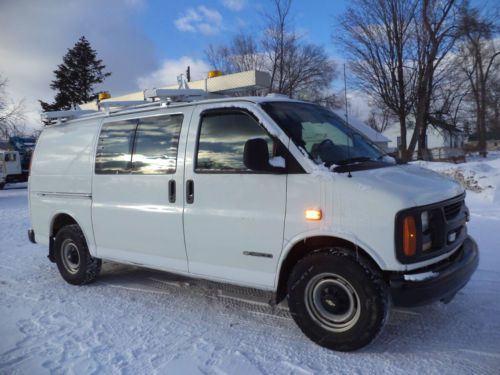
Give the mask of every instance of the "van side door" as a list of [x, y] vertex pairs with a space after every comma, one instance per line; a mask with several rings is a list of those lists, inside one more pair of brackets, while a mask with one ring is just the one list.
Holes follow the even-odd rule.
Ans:
[[107, 259], [130, 262], [158, 269], [187, 272], [187, 261], [184, 243], [182, 218], [183, 204], [183, 170], [187, 125], [192, 111], [188, 109], [181, 112], [149, 114], [138, 117], [124, 117], [117, 119], [107, 119], [102, 125], [97, 147], [92, 194], [92, 219], [98, 256]]
[[200, 104], [195, 109], [190, 127], [186, 152], [185, 171], [186, 201], [184, 212], [184, 230], [189, 263], [189, 272], [196, 275], [267, 289], [273, 289], [277, 263], [282, 249], [286, 202], [286, 192], [287, 176], [283, 171], [253, 171], [246, 167], [243, 159], [245, 145], [248, 140], [260, 138], [267, 142], [269, 155], [273, 157], [279, 141], [275, 140], [262, 125], [255, 114], [247, 108], [214, 108], [213, 104]]

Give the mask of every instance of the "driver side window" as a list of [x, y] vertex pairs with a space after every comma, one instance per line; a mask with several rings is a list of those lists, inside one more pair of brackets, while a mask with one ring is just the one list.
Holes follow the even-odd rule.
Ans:
[[198, 138], [198, 146], [195, 165], [195, 171], [205, 173], [256, 173], [247, 168], [244, 163], [244, 150], [245, 144], [248, 140], [258, 138], [264, 139], [267, 143], [270, 158], [274, 156], [274, 142], [264, 128], [251, 116], [241, 111], [230, 111], [224, 112], [209, 113], [202, 116]]

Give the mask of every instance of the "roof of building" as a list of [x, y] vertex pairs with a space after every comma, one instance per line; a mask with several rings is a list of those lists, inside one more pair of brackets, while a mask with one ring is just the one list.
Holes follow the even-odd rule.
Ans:
[[[372, 142], [379, 143], [386, 143], [391, 142], [391, 140], [364, 123], [363, 121], [356, 117], [349, 116], [348, 121], [351, 126], [355, 128], [369, 138]], [[345, 112], [341, 110], [336, 109], [332, 109], [333, 112], [342, 118], [345, 118]]]

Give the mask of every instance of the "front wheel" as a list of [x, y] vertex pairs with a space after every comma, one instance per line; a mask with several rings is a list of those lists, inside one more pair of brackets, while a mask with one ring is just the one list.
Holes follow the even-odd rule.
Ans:
[[300, 260], [294, 268], [288, 282], [288, 302], [290, 311], [294, 319], [305, 335], [318, 344], [327, 348], [340, 351], [352, 351], [368, 345], [380, 332], [386, 320], [389, 309], [389, 299], [385, 282], [380, 277], [377, 271], [365, 262], [360, 263], [347, 249], [333, 248], [314, 253]]
[[83, 285], [94, 281], [97, 277], [101, 268], [101, 259], [93, 258], [89, 253], [85, 238], [79, 226], [77, 225], [68, 225], [59, 230], [56, 236], [54, 245], [55, 247], [55, 260], [60, 273], [64, 280], [73, 285]]

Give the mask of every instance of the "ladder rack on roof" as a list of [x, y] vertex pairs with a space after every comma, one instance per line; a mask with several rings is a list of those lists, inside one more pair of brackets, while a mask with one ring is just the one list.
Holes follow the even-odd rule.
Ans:
[[[63, 111], [44, 112], [41, 116], [43, 122], [51, 124], [58, 124], [72, 119], [114, 113], [125, 110], [139, 109], [156, 106], [165, 106], [173, 102], [190, 102], [207, 99], [226, 97], [226, 95], [249, 89], [260, 89], [269, 87], [270, 81], [270, 77], [269, 73], [253, 70], [249, 71], [214, 77], [192, 82], [188, 83], [181, 79], [178, 87], [158, 88], [144, 90], [143, 92], [134, 93], [119, 97], [107, 99], [97, 102], [96, 110], [78, 108], [73, 110]], [[81, 106], [89, 108], [93, 106], [90, 102]]]
[[81, 117], [87, 115], [91, 115], [96, 113], [99, 111], [91, 110], [84, 110], [77, 108], [78, 109], [57, 111], [43, 112], [41, 116], [42, 121], [46, 121], [50, 122], [54, 121], [59, 122], [66, 121], [74, 118]]

